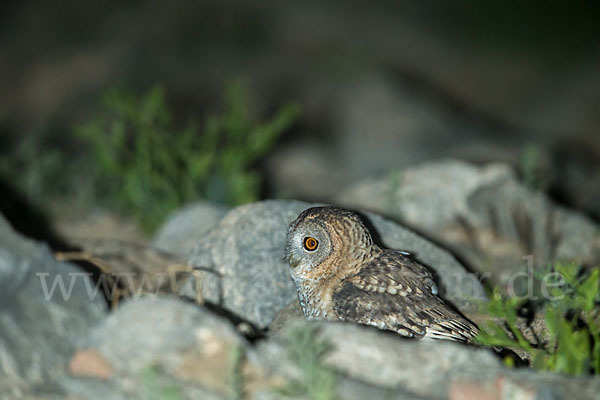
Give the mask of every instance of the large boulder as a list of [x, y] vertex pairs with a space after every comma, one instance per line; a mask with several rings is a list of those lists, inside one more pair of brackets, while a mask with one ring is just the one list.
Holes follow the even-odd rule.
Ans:
[[[337, 394], [352, 382], [359, 382], [386, 392], [393, 399], [399, 391], [401, 398], [446, 399], [502, 399], [510, 392], [511, 398], [544, 399], [596, 399], [600, 386], [600, 381], [592, 377], [582, 378], [571, 378], [560, 375], [529, 370], [505, 368], [490, 350], [444, 341], [427, 340], [419, 341], [406, 339], [369, 327], [346, 323], [333, 323], [319, 322], [315, 333], [314, 325], [300, 319], [291, 323], [269, 340], [258, 344], [257, 355], [267, 371], [276, 372], [288, 379], [305, 382], [315, 364], [321, 364], [334, 370], [338, 379]], [[330, 349], [317, 360], [311, 359], [324, 344]], [[300, 351], [307, 356], [298, 357]]]
[[224, 217], [228, 210], [228, 208], [224, 206], [206, 202], [199, 202], [185, 206], [173, 213], [161, 227], [155, 235], [152, 242], [152, 246], [158, 249], [166, 251], [180, 256], [187, 257], [191, 254], [198, 240], [208, 233]]
[[351, 207], [360, 207], [384, 214], [402, 222], [447, 245], [463, 257], [473, 269], [492, 272], [499, 282], [505, 283], [510, 276], [525, 265], [524, 257], [532, 255], [535, 265], [545, 265], [556, 260], [566, 260], [584, 263], [598, 262], [598, 230], [594, 223], [581, 214], [557, 205], [541, 192], [531, 190], [519, 182], [511, 168], [504, 164], [474, 165], [461, 161], [447, 160], [427, 163], [408, 169], [391, 173], [387, 177], [365, 180], [340, 193], [337, 199], [338, 203]]
[[[276, 313], [298, 297], [289, 273], [289, 267], [283, 259], [288, 225], [305, 209], [315, 205], [296, 201], [277, 201], [273, 200], [250, 204], [233, 209], [210, 232], [199, 239], [190, 263], [205, 272], [200, 286], [205, 300], [221, 307], [241, 319], [251, 323], [261, 329], [268, 327]], [[414, 253], [415, 257], [433, 269], [439, 277], [444, 296], [464, 312], [468, 312], [473, 300], [486, 298], [482, 287], [476, 276], [467, 272], [451, 254], [401, 225], [371, 213], [365, 213], [384, 246], [391, 248], [407, 250]]]
[[46, 384], [65, 372], [74, 349], [88, 334], [91, 326], [98, 320], [104, 317], [107, 307], [101, 291], [95, 294], [91, 275], [70, 263], [56, 261], [48, 246], [25, 238], [15, 232], [6, 220], [0, 214], [0, 398], [15, 398], [30, 390], [42, 389]]
[[229, 321], [212, 313], [204, 308], [173, 298], [163, 298], [150, 295], [126, 302], [101, 322], [73, 356], [69, 373], [59, 381], [61, 387], [66, 393], [90, 399], [121, 398], [125, 399], [178, 398], [224, 399], [233, 397], [231, 378], [236, 370], [235, 364], [244, 358], [236, 359], [237, 351], [242, 358], [248, 343], [235, 329]]

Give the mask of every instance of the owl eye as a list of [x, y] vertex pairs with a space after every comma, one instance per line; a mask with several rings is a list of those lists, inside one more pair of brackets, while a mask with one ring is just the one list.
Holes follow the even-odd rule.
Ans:
[[318, 242], [315, 238], [311, 237], [305, 237], [304, 240], [303, 244], [305, 249], [309, 251], [315, 251], [318, 246]]

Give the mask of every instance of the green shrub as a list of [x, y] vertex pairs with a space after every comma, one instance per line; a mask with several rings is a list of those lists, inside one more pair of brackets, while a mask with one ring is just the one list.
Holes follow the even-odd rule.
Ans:
[[575, 264], [556, 264], [554, 273], [547, 282], [547, 298], [535, 304], [544, 312], [544, 319], [550, 340], [534, 346], [524, 337], [517, 325], [518, 312], [527, 300], [502, 297], [498, 290], [494, 291], [492, 298], [483, 308], [490, 316], [504, 320], [501, 324], [491, 321], [481, 326], [481, 331], [477, 338], [479, 343], [489, 346], [500, 346], [524, 351], [529, 355], [533, 368], [575, 375], [600, 374], [600, 312], [598, 306], [600, 299], [600, 269], [596, 268], [585, 271]]
[[259, 122], [249, 114], [247, 93], [242, 84], [236, 83], [228, 86], [225, 93], [224, 110], [221, 114], [208, 116], [202, 129], [192, 121], [180, 129], [175, 126], [171, 113], [166, 103], [164, 90], [157, 86], [141, 96], [117, 89], [110, 90], [104, 95], [102, 112], [93, 122], [77, 127], [76, 132], [90, 144], [95, 168], [92, 176], [98, 199], [139, 220], [144, 228], [151, 230], [161, 222], [169, 211], [187, 202], [202, 198], [234, 205], [252, 201], [258, 198], [261, 187], [261, 176], [252, 166], [272, 149], [278, 137], [292, 124], [298, 113], [298, 107], [290, 104], [282, 106], [269, 121]]

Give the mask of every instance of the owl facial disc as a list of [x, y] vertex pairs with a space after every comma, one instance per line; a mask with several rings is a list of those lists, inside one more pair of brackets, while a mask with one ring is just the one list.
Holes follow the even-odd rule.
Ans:
[[317, 221], [312, 220], [300, 221], [296, 220], [290, 227], [288, 233], [286, 249], [286, 259], [290, 264], [292, 271], [292, 275], [301, 275], [305, 272], [311, 271], [314, 267], [320, 264], [331, 253], [331, 240], [327, 232], [321, 224]]

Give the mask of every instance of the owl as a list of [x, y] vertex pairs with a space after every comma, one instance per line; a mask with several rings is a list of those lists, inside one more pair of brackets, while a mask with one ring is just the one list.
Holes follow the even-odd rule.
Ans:
[[340, 320], [375, 326], [380, 329], [393, 331], [406, 337], [443, 339], [468, 342], [479, 332], [475, 325], [450, 307], [438, 296], [438, 288], [430, 271], [412, 258], [407, 252], [381, 248], [374, 243], [371, 234], [357, 213], [340, 208], [327, 206], [310, 208], [304, 211], [291, 224], [288, 231], [285, 259], [289, 262], [291, 275], [297, 289], [299, 301], [305, 316], [309, 320]]

